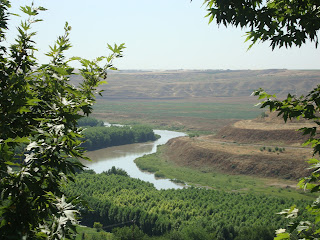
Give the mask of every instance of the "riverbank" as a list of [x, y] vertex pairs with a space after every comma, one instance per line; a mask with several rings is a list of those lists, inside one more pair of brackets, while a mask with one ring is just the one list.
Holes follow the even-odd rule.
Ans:
[[167, 146], [163, 145], [158, 147], [157, 152], [152, 154], [143, 156], [138, 158], [134, 161], [141, 170], [152, 172], [164, 178], [175, 179], [192, 186], [205, 187], [209, 189], [214, 189], [232, 192], [264, 194], [268, 195], [298, 199], [313, 199], [312, 195], [296, 188], [296, 181], [288, 181], [279, 179], [263, 178], [241, 175], [237, 175], [227, 174], [212, 170], [203, 168], [201, 169], [180, 166], [169, 160], [166, 154]]
[[115, 166], [116, 168], [120, 168], [124, 170], [128, 173], [130, 177], [153, 183], [157, 189], [168, 189], [173, 188], [177, 189], [182, 188], [182, 186], [173, 182], [168, 179], [161, 179], [155, 178], [154, 174], [147, 173], [142, 171], [138, 168], [134, 162], [134, 159], [141, 157], [144, 155], [149, 154], [156, 152], [157, 146], [164, 144], [169, 140], [176, 137], [185, 136], [185, 133], [163, 130], [154, 130], [155, 134], [160, 135], [161, 138], [153, 142], [130, 144], [119, 146], [106, 148], [98, 150], [87, 152], [86, 156], [93, 160], [89, 162], [85, 161], [81, 162], [89, 168], [94, 170], [97, 174], [108, 170]]

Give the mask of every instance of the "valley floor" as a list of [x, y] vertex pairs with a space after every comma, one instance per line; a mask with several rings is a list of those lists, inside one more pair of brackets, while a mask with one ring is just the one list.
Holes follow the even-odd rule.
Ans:
[[[168, 100], [139, 100], [125, 101], [100, 99], [94, 111], [95, 116], [106, 121], [133, 125], [137, 123], [147, 124], [156, 129], [165, 129], [186, 132], [190, 137], [175, 139], [171, 140], [166, 146], [159, 163], [153, 159], [152, 165], [160, 164], [159, 170], [154, 171], [158, 177], [165, 177], [181, 180], [192, 184], [214, 188], [224, 188], [234, 191], [253, 191], [270, 194], [293, 196], [299, 179], [308, 175], [308, 165], [307, 160], [312, 156], [311, 149], [306, 147], [302, 148], [301, 144], [307, 139], [301, 133], [295, 130], [310, 123], [291, 122], [285, 125], [282, 119], [276, 118], [274, 114], [264, 113], [258, 108], [253, 106], [258, 100], [246, 97], [231, 98], [225, 97], [215, 98], [200, 98]], [[306, 195], [298, 191], [295, 197], [300, 198]], [[146, 169], [155, 167], [147, 165]]]

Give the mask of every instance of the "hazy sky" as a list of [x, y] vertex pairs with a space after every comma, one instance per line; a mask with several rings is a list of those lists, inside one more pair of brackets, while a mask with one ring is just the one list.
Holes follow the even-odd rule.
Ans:
[[[203, 0], [163, 0], [112, 0], [36, 0], [35, 3], [50, 9], [39, 16], [45, 21], [37, 23], [34, 28], [38, 33], [36, 39], [40, 53], [38, 55], [40, 61], [46, 62], [44, 53], [48, 51], [48, 45], [53, 43], [57, 36], [63, 33], [63, 26], [67, 20], [72, 27], [70, 39], [74, 47], [69, 51], [68, 56], [78, 56], [92, 59], [106, 53], [106, 43], [125, 43], [126, 47], [123, 58], [116, 61], [117, 67], [121, 69], [258, 69], [277, 68], [300, 69], [320, 69], [320, 48], [316, 49], [313, 43], [309, 43], [300, 48], [284, 49], [272, 51], [268, 43], [258, 43], [251, 50], [247, 51], [249, 44], [244, 42], [245, 38], [245, 29], [231, 27], [227, 28], [223, 26], [219, 27], [213, 22], [208, 26], [208, 19], [204, 17], [206, 13], [205, 9], [202, 5]], [[10, 26], [8, 41], [9, 43], [16, 33], [15, 27], [21, 20], [13, 16]], [[19, 5], [31, 2], [20, 0], [12, 0], [13, 7], [11, 11], [18, 12]]]

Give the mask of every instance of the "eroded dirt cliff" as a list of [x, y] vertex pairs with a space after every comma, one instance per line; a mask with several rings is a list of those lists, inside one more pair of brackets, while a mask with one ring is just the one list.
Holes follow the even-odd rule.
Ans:
[[[311, 155], [311, 149], [295, 148], [286, 148], [285, 152], [274, 151], [274, 148], [270, 147], [266, 147], [266, 150], [261, 151], [259, 146], [253, 145], [241, 145], [234, 143], [226, 143], [207, 140], [209, 139], [183, 137], [170, 140], [166, 145], [166, 149], [165, 154], [169, 161], [172, 161], [181, 166], [196, 168], [206, 171], [218, 171], [226, 173], [234, 174], [255, 175], [253, 176], [290, 179], [298, 179], [307, 175], [309, 170], [307, 170], [308, 165], [306, 161]], [[269, 153], [268, 148], [272, 149]]]

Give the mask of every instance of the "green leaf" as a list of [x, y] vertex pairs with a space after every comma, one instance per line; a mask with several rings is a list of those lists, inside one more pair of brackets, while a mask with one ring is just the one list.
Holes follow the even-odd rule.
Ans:
[[285, 233], [281, 233], [277, 234], [277, 236], [273, 239], [276, 240], [281, 240], [290, 239], [290, 234], [286, 232]]

